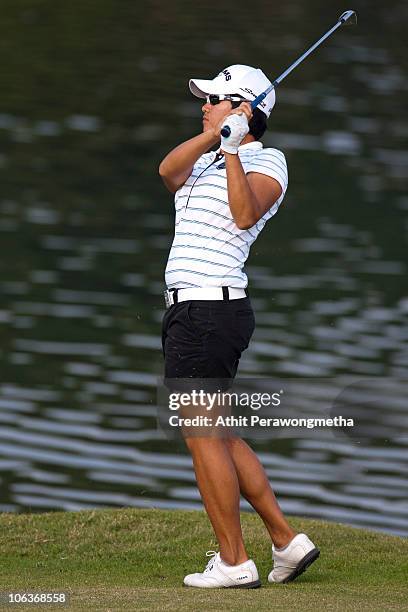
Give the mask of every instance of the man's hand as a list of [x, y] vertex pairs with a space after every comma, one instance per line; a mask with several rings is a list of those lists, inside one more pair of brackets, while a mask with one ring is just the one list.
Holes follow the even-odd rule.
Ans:
[[227, 117], [222, 122], [220, 126], [220, 131], [226, 125], [228, 125], [231, 131], [230, 135], [226, 137], [221, 136], [221, 149], [225, 152], [232, 154], [238, 154], [238, 148], [249, 131], [248, 123], [252, 116], [252, 110], [250, 102], [242, 102], [239, 107], [231, 111]]
[[246, 116], [243, 112], [242, 114], [234, 114], [227, 117], [222, 124], [221, 128], [228, 124], [230, 129], [230, 133], [228, 137], [221, 136], [221, 150], [231, 154], [237, 154], [241, 142], [248, 133], [249, 131], [248, 121]]
[[[248, 132], [248, 122], [252, 117], [252, 110], [250, 102], [242, 102], [238, 108], [228, 111], [220, 121], [214, 131], [215, 137], [221, 138], [221, 147], [223, 151], [230, 152], [236, 154], [239, 145]], [[233, 125], [237, 125], [241, 131], [245, 129], [245, 131], [240, 138], [238, 145], [233, 146], [233, 132], [236, 132], [237, 128], [236, 126], [233, 130]], [[227, 138], [221, 137], [221, 130], [224, 125], [228, 125], [231, 129], [231, 135]], [[235, 123], [237, 120], [239, 116], [239, 124]], [[227, 150], [231, 148], [231, 151]]]

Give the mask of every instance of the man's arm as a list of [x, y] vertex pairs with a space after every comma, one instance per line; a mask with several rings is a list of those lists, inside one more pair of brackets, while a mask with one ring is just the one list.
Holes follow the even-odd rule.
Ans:
[[215, 135], [212, 129], [194, 137], [182, 143], [172, 150], [162, 161], [159, 167], [159, 173], [166, 187], [173, 193], [174, 193], [184, 184], [191, 173], [194, 165], [198, 158], [219, 141], [219, 136]]
[[282, 187], [276, 179], [256, 172], [251, 172], [246, 176], [238, 155], [225, 153], [225, 155], [227, 179], [228, 197], [230, 209], [235, 222], [239, 229], [247, 229], [253, 226], [272, 206], [279, 198], [282, 193]]

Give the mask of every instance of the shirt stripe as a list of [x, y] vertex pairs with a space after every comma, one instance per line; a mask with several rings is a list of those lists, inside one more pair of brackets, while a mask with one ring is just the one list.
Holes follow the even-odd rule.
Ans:
[[[183, 221], [194, 224], [203, 225], [217, 229], [219, 231], [223, 231], [227, 233], [231, 236], [235, 237], [239, 239], [245, 243], [245, 245], [249, 245], [248, 244], [244, 237], [239, 234], [235, 234], [225, 228], [219, 227], [221, 226], [213, 225], [199, 220], [187, 219], [189, 220], [183, 219], [174, 225], [177, 226]], [[242, 233], [244, 233], [244, 231], [242, 230], [238, 230]]]
[[[210, 196], [204, 196], [205, 200], [211, 200], [217, 202], [218, 202], [224, 205], [228, 205], [228, 201], [217, 198]], [[201, 195], [190, 195], [192, 196], [182, 195], [184, 196], [180, 196], [179, 200], [189, 198], [190, 200], [197, 199], [203, 200], [203, 196]]]
[[[189, 232], [179, 232], [178, 235], [181, 236], [192, 236], [200, 238], [206, 238], [212, 241], [217, 241], [223, 243], [221, 244], [225, 244], [225, 241], [219, 238], [206, 235], [202, 234], [197, 234]], [[235, 245], [231, 242], [229, 242], [229, 245], [239, 250], [242, 254], [246, 258], [247, 255], [245, 253], [239, 246]], [[177, 244], [172, 246], [177, 247]], [[198, 246], [194, 248], [201, 248]]]
[[208, 247], [202, 246], [198, 246], [182, 244], [178, 244], [180, 245], [174, 245], [173, 248], [174, 249], [180, 248], [185, 249], [198, 249], [206, 251], [213, 252], [220, 254], [225, 257], [230, 257], [239, 262], [241, 262], [240, 258], [236, 257], [229, 253], [226, 253], [217, 249], [213, 249]]

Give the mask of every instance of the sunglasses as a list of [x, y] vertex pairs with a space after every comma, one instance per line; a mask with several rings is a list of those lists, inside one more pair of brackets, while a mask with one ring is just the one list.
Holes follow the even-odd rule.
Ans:
[[212, 105], [216, 105], [220, 103], [221, 101], [226, 100], [233, 102], [237, 102], [241, 103], [246, 100], [243, 100], [245, 99], [238, 96], [228, 95], [220, 95], [213, 94], [209, 95], [206, 95], [206, 102]]

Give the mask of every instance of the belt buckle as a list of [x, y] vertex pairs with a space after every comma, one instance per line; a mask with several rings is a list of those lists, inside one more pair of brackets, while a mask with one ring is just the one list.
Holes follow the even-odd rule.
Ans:
[[165, 301], [166, 309], [170, 308], [174, 303], [174, 301], [173, 292], [169, 291], [170, 290], [165, 290], [164, 293], [164, 297]]

